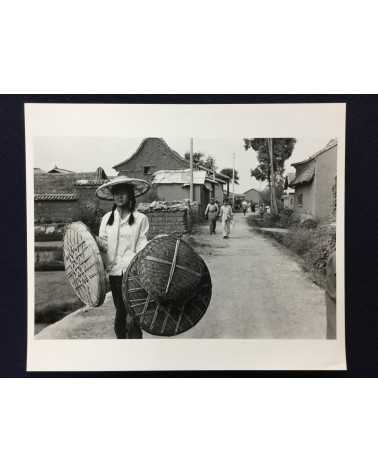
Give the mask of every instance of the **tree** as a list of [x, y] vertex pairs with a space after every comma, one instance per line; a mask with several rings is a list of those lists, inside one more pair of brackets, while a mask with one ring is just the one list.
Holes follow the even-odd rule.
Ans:
[[[231, 168], [226, 168], [221, 170], [221, 173], [227, 176], [232, 180], [233, 176], [233, 169]], [[235, 168], [235, 183], [238, 184], [239, 184], [239, 175], [237, 170]]]
[[[270, 186], [266, 186], [263, 190], [259, 192], [261, 197], [265, 204], [266, 204], [270, 205], [271, 193], [271, 191]], [[280, 183], [276, 188], [276, 197], [278, 201], [281, 200], [284, 190], [283, 186]]]
[[[203, 165], [204, 163], [203, 159], [204, 155], [203, 153], [199, 152], [194, 152], [193, 155], [193, 164], [194, 166]], [[184, 156], [186, 160], [190, 161], [190, 152], [186, 152]]]
[[[251, 170], [251, 176], [255, 177], [257, 180], [270, 182], [270, 160], [268, 151], [267, 140], [266, 138], [244, 138], [244, 147], [246, 151], [251, 148], [257, 152], [257, 158], [259, 163], [256, 168]], [[291, 156], [295, 146], [296, 140], [295, 138], [273, 138], [273, 164], [275, 173], [279, 176], [283, 175], [285, 161]]]
[[[208, 155], [206, 159], [205, 158], [205, 154], [201, 152], [196, 152], [194, 153], [193, 154], [193, 166], [195, 167], [202, 166], [210, 170], [215, 171], [217, 168], [215, 158], [209, 155]], [[190, 161], [190, 152], [186, 152], [184, 156], [186, 160]]]
[[265, 204], [270, 204], [270, 199], [271, 195], [270, 188], [269, 186], [266, 186], [263, 190], [259, 192], [260, 194], [261, 199], [264, 203]]
[[295, 138], [272, 138], [273, 164], [271, 161], [268, 145], [268, 138], [244, 138], [244, 147], [246, 151], [251, 148], [257, 152], [258, 165], [255, 169], [251, 169], [251, 176], [260, 181], [268, 181], [271, 195], [271, 204], [276, 208], [276, 200], [275, 196], [276, 190], [282, 185], [285, 162], [291, 156], [295, 146], [296, 140]]
[[217, 168], [215, 158], [209, 155], [208, 156], [205, 161], [204, 166], [205, 167], [213, 171], [216, 171]]

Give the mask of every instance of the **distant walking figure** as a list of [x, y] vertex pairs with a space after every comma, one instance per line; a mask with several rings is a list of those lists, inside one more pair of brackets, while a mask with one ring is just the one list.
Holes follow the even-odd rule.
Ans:
[[245, 217], [248, 207], [248, 202], [245, 200], [244, 199], [242, 203], [242, 208], [243, 214]]
[[223, 229], [223, 238], [228, 238], [230, 234], [230, 227], [233, 216], [232, 208], [230, 204], [228, 199], [225, 199], [223, 204], [220, 210], [220, 215], [222, 223]]
[[215, 202], [214, 198], [210, 198], [210, 202], [207, 206], [205, 211], [205, 215], [208, 219], [209, 221], [209, 227], [210, 235], [215, 234], [216, 227], [216, 223], [218, 216], [219, 212], [219, 208], [217, 204]]

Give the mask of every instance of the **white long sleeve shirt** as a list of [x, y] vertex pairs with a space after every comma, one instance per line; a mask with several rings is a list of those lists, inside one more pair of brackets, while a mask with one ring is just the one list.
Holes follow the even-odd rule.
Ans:
[[103, 255], [104, 264], [109, 275], [120, 276], [125, 272], [136, 253], [145, 247], [148, 241], [147, 236], [149, 225], [148, 219], [144, 214], [137, 211], [133, 211], [134, 221], [133, 225], [129, 226], [129, 214], [126, 218], [121, 219], [119, 211], [114, 210], [114, 220], [113, 225], [107, 225], [111, 212], [106, 213], [102, 219], [99, 232], [99, 237], [105, 240], [107, 244], [107, 250]]
[[222, 205], [220, 211], [220, 216], [222, 223], [224, 223], [228, 221], [231, 221], [233, 217], [233, 214], [231, 205]]

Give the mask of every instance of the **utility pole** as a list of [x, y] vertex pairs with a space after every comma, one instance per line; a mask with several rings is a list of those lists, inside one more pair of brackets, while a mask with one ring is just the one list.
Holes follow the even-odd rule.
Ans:
[[189, 197], [190, 203], [193, 203], [193, 138], [190, 138], [190, 193]]
[[215, 199], [216, 194], [215, 189], [216, 183], [215, 166], [214, 160], [212, 160], [212, 170], [213, 176], [212, 193], [212, 197]]
[[279, 214], [278, 213], [278, 210], [276, 197], [275, 190], [275, 178], [274, 163], [273, 158], [274, 160], [273, 149], [273, 139], [271, 138], [267, 138], [268, 151], [270, 159], [270, 176], [271, 192], [270, 196], [271, 204], [271, 213], [275, 215]]
[[232, 207], [234, 210], [235, 204], [235, 153], [233, 153], [233, 170], [232, 174], [233, 184], [232, 190], [233, 194], [232, 199]]

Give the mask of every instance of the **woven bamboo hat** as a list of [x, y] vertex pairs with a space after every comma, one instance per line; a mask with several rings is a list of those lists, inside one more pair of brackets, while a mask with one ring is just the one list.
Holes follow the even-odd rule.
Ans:
[[154, 297], [144, 289], [139, 278], [137, 269], [143, 258], [142, 250], [134, 258], [123, 276], [122, 283], [122, 293], [124, 302], [127, 310], [139, 320], [140, 327], [145, 331], [153, 335], [162, 336], [173, 336], [178, 335], [192, 328], [199, 322], [206, 312], [211, 300], [212, 290], [211, 277], [204, 261], [200, 258], [202, 265], [202, 274], [196, 288], [188, 299], [166, 300], [158, 299]]
[[169, 235], [162, 235], [151, 240], [140, 253], [140, 257], [136, 265], [136, 270], [142, 287], [152, 296], [157, 299], [162, 301], [171, 300], [184, 300], [191, 297], [201, 279], [204, 268], [204, 262], [190, 246], [174, 234]]
[[134, 186], [135, 197], [139, 197], [145, 193], [150, 189], [150, 183], [144, 180], [135, 178], [131, 178], [123, 175], [116, 177], [113, 179], [97, 188], [96, 193], [97, 197], [103, 200], [113, 200], [113, 190], [115, 186], [128, 184]]
[[97, 244], [88, 227], [83, 222], [75, 222], [66, 226], [63, 241], [63, 253], [66, 276], [74, 291], [80, 300], [88, 306], [96, 307], [101, 305], [104, 301], [106, 293], [106, 279], [105, 270], [100, 252]]

